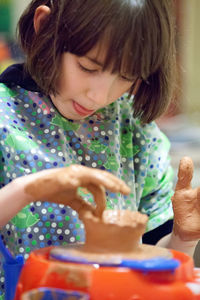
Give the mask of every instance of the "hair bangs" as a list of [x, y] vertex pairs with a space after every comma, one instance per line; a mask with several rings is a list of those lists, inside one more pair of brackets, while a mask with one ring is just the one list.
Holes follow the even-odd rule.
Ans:
[[[161, 22], [157, 14], [153, 9], [149, 10], [146, 6], [151, 6], [151, 2], [139, 1], [131, 1], [135, 3], [131, 6], [127, 5], [128, 9], [123, 9], [120, 14], [120, 17], [114, 17], [110, 21], [108, 28], [103, 34], [101, 40], [97, 39], [102, 45], [103, 48], [106, 44], [106, 54], [103, 66], [104, 70], [108, 69], [115, 73], [119, 73], [130, 78], [140, 78], [148, 82], [149, 76], [158, 71], [161, 66], [169, 61], [168, 55], [171, 55], [171, 41], [174, 39], [173, 34], [166, 25], [167, 24]], [[149, 13], [150, 10], [154, 15], [154, 19]]]
[[[73, 14], [68, 14], [66, 19], [62, 19], [64, 23], [60, 25], [60, 31], [62, 31], [64, 35], [63, 38], [65, 38], [65, 50], [72, 53], [76, 55], [83, 56], [93, 48], [101, 38], [104, 34], [109, 26], [112, 20], [112, 16], [119, 14], [118, 7], [115, 3], [119, 1], [97, 1], [95, 5], [91, 4], [91, 0], [86, 0], [84, 4], [80, 1], [81, 5], [78, 8], [76, 3], [76, 12]], [[77, 1], [72, 1], [72, 4]], [[70, 9], [72, 12], [73, 10], [71, 7]]]
[[[103, 65], [104, 70], [110, 69], [112, 73], [119, 73], [130, 78], [140, 77], [144, 80], [148, 80], [149, 75], [155, 72], [163, 61], [162, 43], [164, 42], [160, 37], [160, 24], [156, 21], [152, 21], [150, 26], [149, 21], [148, 10], [143, 7], [148, 4], [144, 1], [131, 1], [135, 3], [131, 6], [129, 1], [125, 1], [127, 5], [120, 6], [119, 1], [114, 1], [118, 3], [118, 7], [107, 10], [103, 13], [92, 14], [93, 18], [86, 19], [84, 28], [80, 20], [81, 27], [75, 32], [74, 27], [72, 31], [74, 33], [66, 50], [76, 55], [83, 56], [89, 51], [98, 43], [100, 44], [99, 51], [107, 49]], [[150, 27], [148, 31], [145, 28]]]
[[[108, 69], [115, 73], [125, 74], [131, 78], [136, 75], [145, 79], [147, 78], [151, 71], [149, 63], [149, 48], [153, 46], [150, 39], [147, 44], [147, 38], [145, 37], [146, 27], [143, 23], [147, 23], [145, 16], [142, 12], [144, 9], [145, 1], [133, 1], [128, 0], [124, 1], [120, 0], [116, 1], [98, 1], [96, 5], [91, 6], [90, 11], [88, 14], [87, 4], [80, 6], [78, 12], [70, 17], [68, 17], [62, 27], [66, 28], [65, 37], [62, 38], [66, 40], [64, 50], [79, 56], [83, 56], [93, 48], [98, 43], [103, 46], [99, 48], [107, 51], [106, 52], [103, 67], [104, 70]], [[154, 51], [150, 51], [152, 53], [157, 53]], [[142, 54], [143, 60], [140, 59]]]

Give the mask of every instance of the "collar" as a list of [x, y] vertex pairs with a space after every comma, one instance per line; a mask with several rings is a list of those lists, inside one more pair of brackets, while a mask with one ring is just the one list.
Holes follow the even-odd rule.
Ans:
[[30, 74], [29, 74], [25, 71], [24, 64], [14, 64], [10, 66], [0, 75], [0, 82], [5, 84], [10, 87], [16, 86], [17, 85], [27, 90], [35, 92], [41, 92], [41, 91], [34, 80], [31, 78]]

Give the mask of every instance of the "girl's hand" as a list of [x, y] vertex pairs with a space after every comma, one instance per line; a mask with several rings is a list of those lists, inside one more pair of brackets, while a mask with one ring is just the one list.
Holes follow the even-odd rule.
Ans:
[[[41, 171], [36, 174], [27, 176], [29, 179], [25, 187], [25, 192], [32, 197], [32, 201], [46, 201], [68, 205], [79, 213], [79, 215], [86, 210], [91, 210], [97, 216], [101, 216], [106, 206], [105, 188], [113, 192], [119, 192], [125, 194], [129, 194], [130, 190], [124, 182], [113, 175], [109, 172], [90, 168], [79, 165], [71, 165], [70, 167]], [[93, 194], [96, 205], [96, 208], [82, 199], [79, 195], [77, 191], [79, 187], [83, 187]]]
[[193, 175], [193, 163], [190, 157], [183, 157], [180, 162], [178, 174], [178, 179], [175, 190], [174, 196], [172, 197], [172, 201], [174, 213], [174, 234], [179, 236], [181, 240], [188, 241], [196, 240], [200, 239], [200, 187], [198, 188], [192, 189], [191, 184], [192, 179]]

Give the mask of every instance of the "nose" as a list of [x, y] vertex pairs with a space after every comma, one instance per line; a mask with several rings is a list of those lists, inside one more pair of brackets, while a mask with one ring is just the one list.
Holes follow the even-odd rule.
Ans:
[[109, 102], [111, 98], [111, 92], [114, 84], [115, 78], [115, 76], [111, 74], [108, 74], [108, 75], [104, 73], [99, 76], [94, 76], [89, 87], [87, 91], [87, 95], [86, 95], [90, 101], [91, 101], [99, 108], [106, 106]]

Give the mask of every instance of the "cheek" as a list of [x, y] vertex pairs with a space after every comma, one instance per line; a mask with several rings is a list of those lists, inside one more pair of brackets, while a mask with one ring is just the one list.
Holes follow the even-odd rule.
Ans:
[[84, 78], [81, 78], [78, 72], [72, 71], [66, 71], [65, 69], [65, 72], [62, 72], [60, 78], [60, 89], [62, 93], [75, 94], [81, 91], [84, 87]]
[[71, 67], [68, 61], [69, 60], [63, 60], [61, 66], [60, 74], [59, 76], [58, 85], [60, 92], [60, 93], [64, 93], [68, 90], [69, 90], [71, 85], [72, 85], [74, 80], [73, 77], [73, 72], [69, 72], [71, 71]]
[[65, 73], [61, 73], [59, 79], [58, 83], [59, 93], [61, 94], [65, 94], [70, 92], [70, 91], [73, 87], [73, 83], [74, 81], [70, 78], [66, 72]]
[[131, 88], [131, 84], [125, 83], [123, 83], [120, 81], [116, 83], [115, 88], [113, 88], [112, 92], [112, 96], [113, 100], [112, 102], [116, 100], [124, 94], [124, 93], [129, 92], [130, 88]]

